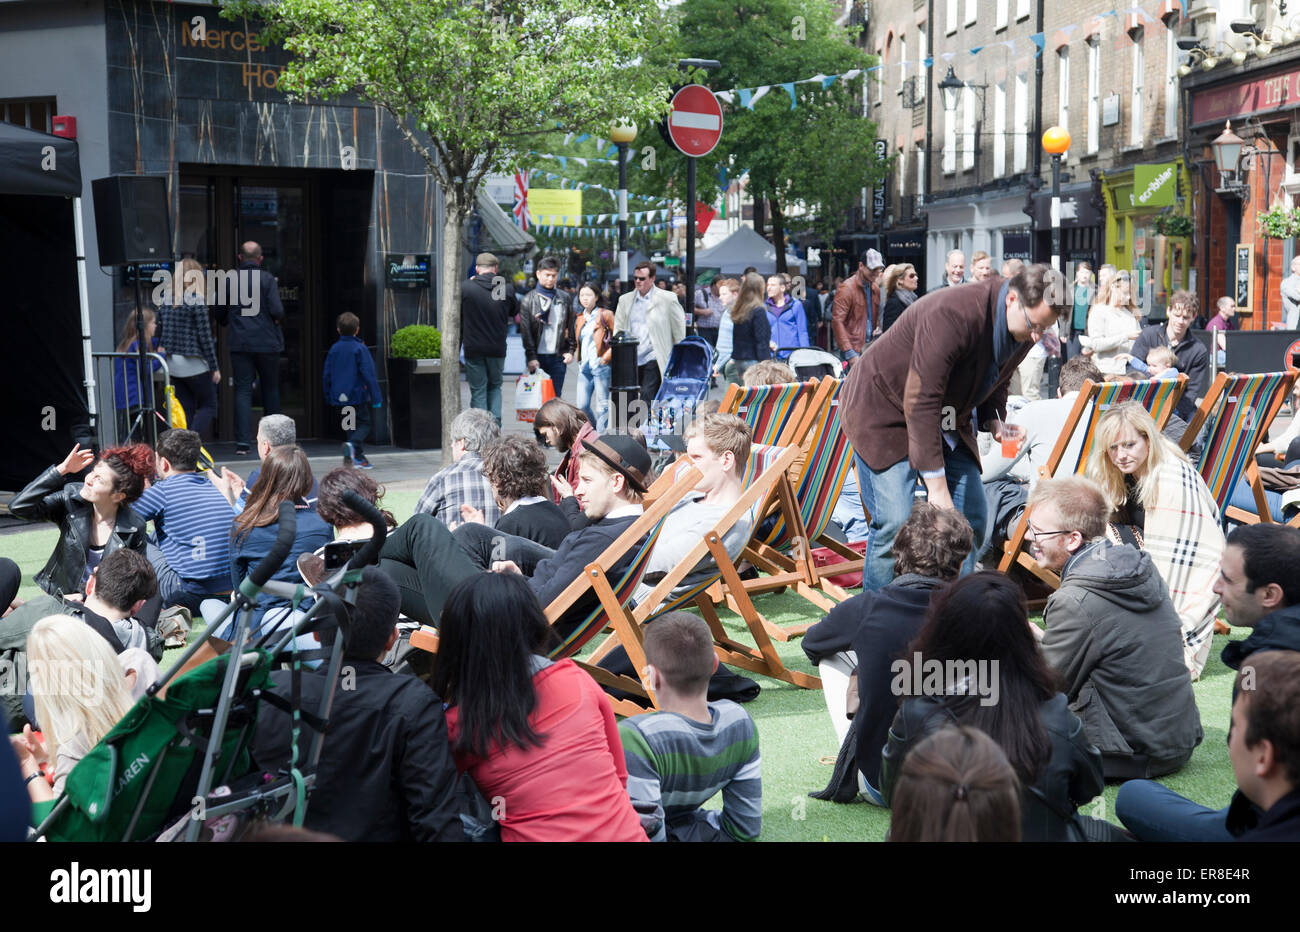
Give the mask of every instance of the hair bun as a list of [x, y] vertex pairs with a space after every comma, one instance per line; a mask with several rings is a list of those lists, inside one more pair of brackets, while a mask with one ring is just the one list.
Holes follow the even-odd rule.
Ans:
[[109, 448], [103, 451], [102, 458], [116, 457], [129, 469], [143, 480], [152, 481], [156, 474], [156, 465], [153, 451], [148, 445], [140, 443]]

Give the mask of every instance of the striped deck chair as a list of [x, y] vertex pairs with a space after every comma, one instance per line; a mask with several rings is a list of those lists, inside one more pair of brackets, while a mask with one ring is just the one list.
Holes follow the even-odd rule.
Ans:
[[[1207, 422], [1206, 441], [1198, 468], [1222, 514], [1228, 518], [1246, 523], [1273, 522], [1255, 461], [1255, 451], [1292, 388], [1298, 374], [1294, 369], [1284, 372], [1232, 375], [1220, 372], [1199, 407], [1179, 445], [1187, 453]], [[1244, 477], [1255, 496], [1257, 513], [1226, 505], [1233, 491]]]
[[[727, 554], [722, 542], [736, 523], [748, 513], [752, 522], [764, 513], [778, 483], [788, 483], [788, 470], [797, 462], [800, 452], [797, 447], [779, 447], [753, 444], [746, 473], [754, 476], [744, 483], [741, 497], [673, 570], [656, 582], [653, 591], [636, 606], [632, 617], [639, 639], [640, 626], [670, 611], [697, 607], [712, 630], [717, 655], [721, 661], [744, 670], [758, 673], [804, 688], [820, 688], [821, 682], [817, 676], [787, 669], [779, 656], [765, 627], [768, 623], [754, 607], [743, 587], [734, 562]], [[752, 635], [755, 646], [743, 644], [732, 638], [723, 626], [707, 590], [721, 579], [735, 593], [740, 615]], [[717, 570], [681, 588], [683, 582], [707, 554], [712, 556]], [[592, 656], [593, 663], [602, 658], [619, 643], [611, 635]]]
[[[827, 376], [829, 392], [813, 423], [807, 455], [794, 487], [798, 521], [787, 521], [783, 511], [777, 511], [775, 525], [764, 535], [751, 541], [745, 557], [769, 576], [746, 581], [745, 588], [751, 595], [788, 585], [822, 611], [828, 611], [851, 594], [829, 581], [829, 577], [863, 570], [865, 563], [863, 556], [825, 534], [853, 461], [852, 450], [841, 424], [839, 398], [842, 381]], [[841, 557], [841, 561], [819, 567], [811, 559], [811, 549], [820, 546], [830, 549]], [[784, 628], [774, 635], [783, 640], [802, 633], [808, 625]], [[804, 581], [811, 573], [811, 583]]]
[[[628, 604], [642, 576], [645, 564], [669, 512], [700, 479], [699, 469], [683, 463], [669, 488], [591, 564], [545, 609], [546, 618], [553, 626], [585, 594], [593, 590], [600, 602], [548, 655], [553, 660], [573, 658], [600, 632], [612, 627], [618, 641], [625, 649], [639, 675], [646, 665], [640, 638]], [[615, 688], [641, 697], [657, 708], [655, 698], [647, 683], [611, 673], [589, 662], [577, 661], [601, 685]], [[410, 636], [413, 647], [436, 653], [438, 641], [436, 628], [423, 626]], [[610, 701], [617, 715], [635, 715], [649, 710], [632, 701], [611, 697]], [[633, 561], [616, 580], [608, 575], [627, 553], [635, 549]]]
[[810, 425], [804, 424], [809, 406], [820, 392], [829, 392], [829, 387], [815, 379], [809, 381], [773, 385], [745, 387], [733, 384], [728, 389], [720, 405], [719, 412], [738, 416], [751, 428], [751, 441], [758, 444], [784, 446], [792, 445], [794, 434], [802, 427], [806, 430]]
[[[1084, 382], [1048, 461], [1038, 470], [1041, 478], [1063, 477], [1084, 472], [1094, 446], [1097, 427], [1101, 414], [1111, 407], [1131, 401], [1141, 403], [1151, 414], [1159, 430], [1165, 427], [1186, 387], [1187, 377], [1181, 374], [1175, 379], [1133, 381], [1129, 380], [1094, 383], [1089, 380]], [[1013, 565], [1018, 564], [1054, 588], [1059, 587], [1059, 576], [1040, 567], [1025, 548], [1028, 510], [1022, 515], [1004, 546], [1004, 552], [998, 567], [1004, 574]], [[1079, 430], [1083, 432], [1077, 458], [1067, 463], [1067, 453], [1074, 435]]]

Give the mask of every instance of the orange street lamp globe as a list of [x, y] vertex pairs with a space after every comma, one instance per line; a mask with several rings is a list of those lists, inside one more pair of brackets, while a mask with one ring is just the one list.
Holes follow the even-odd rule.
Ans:
[[1068, 131], [1058, 126], [1047, 129], [1043, 134], [1042, 143], [1044, 150], [1053, 155], [1061, 155], [1067, 151], [1071, 142], [1071, 137]]

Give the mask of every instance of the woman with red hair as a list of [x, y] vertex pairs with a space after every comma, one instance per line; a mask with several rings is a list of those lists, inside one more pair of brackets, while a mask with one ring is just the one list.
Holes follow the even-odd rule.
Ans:
[[[154, 452], [144, 443], [106, 449], [97, 460], [92, 450], [83, 450], [78, 443], [61, 463], [50, 467], [14, 497], [9, 506], [13, 516], [32, 521], [49, 521], [59, 526], [60, 538], [46, 566], [34, 576], [36, 584], [50, 596], [79, 598], [86, 580], [105, 556], [123, 547], [146, 553], [146, 525], [130, 507], [156, 475]], [[83, 481], [67, 481], [68, 477], [80, 473], [93, 463], [93, 468]]]

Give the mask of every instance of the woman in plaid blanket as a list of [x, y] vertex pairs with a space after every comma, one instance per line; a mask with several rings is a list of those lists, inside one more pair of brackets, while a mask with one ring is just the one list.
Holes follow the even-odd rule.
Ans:
[[1112, 532], [1120, 541], [1137, 544], [1148, 553], [1169, 590], [1170, 600], [1182, 620], [1185, 660], [1194, 679], [1199, 677], [1208, 657], [1220, 599], [1212, 592], [1225, 542], [1216, 504], [1199, 473], [1179, 448], [1162, 436], [1150, 414], [1139, 403], [1131, 402], [1110, 408], [1101, 417], [1087, 475], [1102, 485], [1114, 509]]

